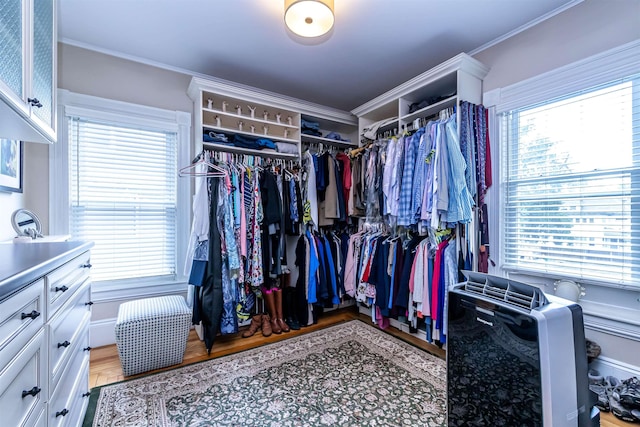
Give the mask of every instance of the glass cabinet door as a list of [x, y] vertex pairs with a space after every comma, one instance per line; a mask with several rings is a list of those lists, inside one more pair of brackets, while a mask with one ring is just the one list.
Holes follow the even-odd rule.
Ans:
[[54, 4], [53, 0], [34, 0], [33, 43], [33, 72], [32, 89], [30, 98], [35, 98], [37, 101], [30, 102], [32, 106], [32, 112], [49, 126], [53, 127], [54, 73], [53, 67], [54, 61]]
[[24, 87], [24, 65], [23, 54], [24, 50], [23, 23], [23, 11], [22, 0], [2, 0], [0, 3], [0, 59], [0, 79], [15, 95], [18, 99], [22, 99]]

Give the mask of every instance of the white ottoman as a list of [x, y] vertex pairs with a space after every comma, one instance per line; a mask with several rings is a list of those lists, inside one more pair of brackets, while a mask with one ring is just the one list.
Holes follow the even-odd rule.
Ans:
[[126, 302], [120, 305], [115, 328], [116, 343], [124, 375], [128, 376], [181, 363], [183, 359], [191, 323], [192, 314], [183, 297], [179, 296], [165, 296]]

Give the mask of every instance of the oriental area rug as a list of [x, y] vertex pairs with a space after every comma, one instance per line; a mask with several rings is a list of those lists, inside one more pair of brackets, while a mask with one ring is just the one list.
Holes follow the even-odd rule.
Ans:
[[94, 408], [90, 408], [84, 423], [95, 427], [112, 426], [398, 426], [446, 426], [446, 362], [361, 321], [355, 320], [243, 352], [186, 366], [136, 379], [101, 387], [95, 403], [95, 415], [91, 421]]

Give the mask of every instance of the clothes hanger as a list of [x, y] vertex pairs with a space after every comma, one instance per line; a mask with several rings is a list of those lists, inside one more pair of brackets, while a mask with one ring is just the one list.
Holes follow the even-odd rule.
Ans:
[[[223, 177], [227, 176], [227, 172], [223, 169], [207, 160], [203, 154], [200, 154], [191, 164], [180, 169], [178, 174], [180, 177], [189, 176], [195, 176], [218, 177]], [[197, 170], [200, 165], [204, 165], [208, 167], [206, 171], [201, 171]], [[212, 171], [208, 169], [214, 169]]]

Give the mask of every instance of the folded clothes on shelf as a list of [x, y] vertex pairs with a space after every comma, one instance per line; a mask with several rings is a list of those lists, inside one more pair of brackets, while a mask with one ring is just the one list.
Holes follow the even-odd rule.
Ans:
[[409, 104], [409, 114], [427, 107], [428, 106], [436, 103], [453, 96], [457, 93], [455, 91], [445, 95], [431, 97], [425, 100], [415, 103]]
[[308, 129], [312, 130], [319, 131], [320, 126], [318, 122], [314, 122], [303, 118], [301, 120], [301, 127], [304, 131], [304, 129]]
[[275, 150], [277, 148], [275, 143], [271, 140], [266, 138], [254, 138], [246, 137], [242, 135], [237, 134], [233, 136], [233, 145], [237, 147], [244, 148], [260, 150], [266, 148]]
[[203, 134], [203, 142], [227, 143], [229, 142], [227, 135], [222, 133], [218, 133], [211, 131], [207, 131], [206, 128]]
[[326, 135], [325, 134], [325, 138], [334, 140], [339, 141], [346, 142], [350, 142], [352, 141], [348, 138], [342, 138], [340, 134], [336, 132], [331, 132]]
[[298, 145], [294, 143], [282, 142], [276, 142], [277, 150], [277, 151], [281, 153], [294, 154], [299, 154]]
[[304, 127], [301, 131], [302, 134], [311, 135], [313, 136], [322, 137], [322, 133], [319, 131], [312, 129], [304, 129]]

